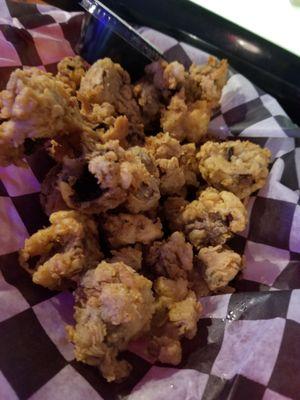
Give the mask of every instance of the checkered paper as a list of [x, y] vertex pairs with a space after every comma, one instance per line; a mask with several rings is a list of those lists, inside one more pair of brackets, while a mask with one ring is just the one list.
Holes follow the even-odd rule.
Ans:
[[[133, 364], [133, 372], [127, 381], [117, 384], [107, 384], [95, 369], [75, 361], [72, 346], [66, 341], [64, 325], [72, 322], [73, 299], [69, 292], [56, 293], [32, 284], [29, 275], [19, 266], [17, 253], [26, 237], [48, 223], [39, 203], [40, 183], [53, 162], [42, 152], [28, 158], [30, 168], [22, 169], [12, 166], [0, 170], [0, 400], [19, 399], [50, 400], [75, 399], [99, 399], [110, 400], [124, 398], [136, 400], [248, 399], [279, 400], [300, 398], [300, 380], [293, 378], [300, 369], [300, 206], [300, 132], [273, 98], [260, 90], [236, 71], [231, 70], [229, 81], [222, 95], [221, 108], [211, 121], [210, 132], [222, 137], [229, 136], [247, 138], [271, 150], [273, 155], [271, 172], [265, 187], [249, 199], [248, 209], [250, 222], [245, 232], [231, 240], [231, 246], [245, 256], [245, 268], [242, 275], [234, 283], [238, 293], [201, 299], [204, 309], [196, 338], [183, 344], [183, 361], [176, 369], [153, 363], [142, 354], [142, 343], [134, 343], [124, 357]], [[52, 7], [3, 1], [0, 5], [0, 88], [4, 87], [11, 71], [19, 67], [37, 66], [51, 72], [56, 72], [56, 64], [62, 57], [74, 54], [74, 49], [80, 30], [82, 14], [64, 12]], [[188, 66], [192, 61], [200, 63], [207, 59], [207, 54], [148, 28], [141, 28], [140, 33], [160, 48], [168, 59], [176, 59]]]

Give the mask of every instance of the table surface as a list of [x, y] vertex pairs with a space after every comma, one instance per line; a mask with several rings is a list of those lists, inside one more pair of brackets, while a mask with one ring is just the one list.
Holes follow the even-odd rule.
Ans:
[[290, 0], [252, 0], [248, 1], [234, 0], [190, 0], [212, 12], [217, 14], [275, 44], [299, 56], [300, 56], [300, 8], [291, 4]]

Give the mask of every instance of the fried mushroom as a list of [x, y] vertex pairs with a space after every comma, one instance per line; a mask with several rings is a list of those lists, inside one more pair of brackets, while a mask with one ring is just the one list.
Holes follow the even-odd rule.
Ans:
[[145, 263], [147, 267], [155, 271], [157, 275], [164, 276], [175, 280], [180, 278], [187, 279], [188, 277], [188, 272], [192, 270], [193, 266], [193, 249], [191, 245], [185, 241], [185, 238], [182, 232], [174, 232], [167, 240], [161, 241], [155, 241], [149, 248], [145, 257]]
[[59, 62], [57, 66], [58, 72], [56, 78], [58, 79], [68, 86], [69, 86], [71, 94], [76, 95], [76, 91], [78, 90], [80, 86], [81, 80], [84, 76], [86, 72], [89, 68], [89, 64], [79, 56], [77, 55], [75, 56], [65, 57]]
[[199, 169], [204, 179], [211, 185], [220, 190], [227, 190], [232, 192], [237, 196], [242, 199], [247, 197], [257, 190], [263, 187], [266, 181], [268, 174], [268, 165], [270, 161], [271, 154], [269, 150], [248, 141], [243, 141], [238, 140], [234, 141], [229, 141], [221, 143], [209, 141], [202, 145], [197, 156], [199, 163]]
[[75, 345], [75, 360], [97, 367], [107, 382], [118, 381], [128, 376], [132, 367], [127, 361], [118, 359], [119, 352], [126, 349], [130, 341], [137, 338], [149, 330], [153, 309], [154, 301], [151, 289], [153, 283], [122, 262], [110, 263], [103, 261], [96, 268], [87, 272], [82, 279], [78, 288], [75, 292], [75, 326], [67, 326], [68, 339]]
[[149, 218], [141, 214], [134, 215], [130, 214], [121, 213], [116, 215], [107, 215], [103, 227], [110, 245], [115, 248], [137, 243], [149, 244], [155, 240], [159, 239], [163, 236], [162, 225], [159, 219], [154, 222]]
[[197, 323], [200, 317], [202, 310], [201, 304], [197, 301], [195, 293], [188, 289], [188, 283], [185, 279], [172, 280], [164, 277], [160, 277], [154, 282], [155, 304], [155, 312], [152, 321], [151, 333], [152, 335], [148, 345], [148, 352], [160, 362], [177, 365], [181, 362], [182, 354], [180, 339], [184, 337], [191, 339], [195, 336], [197, 329]]
[[226, 287], [231, 280], [235, 277], [242, 267], [242, 257], [230, 249], [225, 248], [220, 245], [214, 247], [210, 246], [210, 247], [200, 249], [198, 256], [204, 269], [204, 278], [208, 286], [211, 291], [216, 291]]
[[234, 233], [240, 232], [245, 229], [247, 221], [247, 213], [244, 205], [235, 195], [230, 192], [224, 191], [219, 192], [215, 189], [209, 187], [201, 193], [198, 199], [193, 201], [186, 206], [182, 213], [182, 219], [185, 225], [184, 229], [186, 236], [191, 243], [197, 248], [208, 245], [224, 244]]
[[108, 104], [112, 107], [113, 112], [115, 116], [125, 115], [128, 119], [130, 133], [134, 136], [138, 136], [143, 137], [143, 122], [139, 107], [133, 95], [133, 89], [129, 74], [118, 64], [113, 62], [108, 58], [104, 58], [94, 63], [82, 79], [78, 94], [78, 98], [81, 103], [81, 110], [83, 115], [92, 123], [102, 123], [101, 113], [101, 109]]
[[53, 290], [59, 290], [77, 283], [81, 274], [90, 268], [94, 268], [103, 257], [99, 244], [98, 232], [95, 222], [91, 219], [75, 211], [59, 211], [52, 214], [49, 219], [51, 224], [49, 227], [42, 229], [35, 233], [29, 238], [25, 240], [24, 248], [20, 252], [20, 263], [23, 268], [32, 275], [33, 282]]
[[24, 167], [25, 163], [23, 160], [26, 141], [49, 138], [65, 135], [77, 134], [81, 132], [83, 128], [83, 122], [80, 116], [78, 104], [76, 98], [69, 95], [67, 88], [63, 83], [56, 79], [50, 74], [35, 68], [31, 68], [24, 70], [17, 69], [12, 73], [5, 89], [0, 94], [0, 165], [5, 166], [13, 163]]

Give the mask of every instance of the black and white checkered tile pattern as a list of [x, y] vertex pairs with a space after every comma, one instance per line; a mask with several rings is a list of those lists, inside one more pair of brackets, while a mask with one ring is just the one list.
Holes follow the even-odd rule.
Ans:
[[[112, 400], [126, 397], [133, 400], [204, 399], [283, 400], [300, 398], [300, 381], [294, 378], [300, 367], [300, 208], [300, 132], [273, 98], [260, 90], [235, 71], [231, 71], [229, 82], [223, 93], [221, 109], [211, 122], [210, 132], [222, 137], [229, 136], [247, 138], [269, 148], [273, 155], [271, 172], [266, 187], [250, 198], [248, 207], [250, 223], [246, 231], [231, 240], [231, 246], [245, 256], [245, 271], [235, 283], [237, 294], [211, 297], [203, 299], [204, 312], [197, 335], [193, 340], [184, 342], [182, 364], [176, 368], [154, 365], [143, 357], [138, 342], [124, 356], [134, 365], [133, 372], [127, 381], [117, 384], [107, 384], [93, 368], [74, 361], [72, 346], [66, 340], [64, 328], [66, 323], [72, 323], [72, 297], [70, 293], [56, 293], [34, 285], [27, 274], [18, 264], [18, 251], [27, 236], [48, 223], [39, 203], [40, 182], [51, 165], [51, 160], [41, 152], [28, 159], [30, 168], [22, 169], [12, 166], [0, 170], [0, 400], [28, 399], [40, 400], [85, 399], [97, 399]], [[68, 13], [44, 5], [20, 4], [8, 0], [0, 4], [0, 88], [4, 87], [11, 71], [18, 67], [37, 66], [55, 73], [57, 62], [66, 55], [72, 55], [80, 29], [82, 14]], [[176, 59], [188, 66], [192, 61], [200, 63], [207, 59], [207, 54], [148, 28], [141, 28], [141, 33], [160, 48], [169, 60]]]

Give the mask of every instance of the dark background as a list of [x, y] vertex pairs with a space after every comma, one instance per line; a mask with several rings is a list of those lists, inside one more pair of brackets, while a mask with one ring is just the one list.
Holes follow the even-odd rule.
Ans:
[[[145, 25], [161, 31], [217, 56], [227, 58], [232, 66], [247, 77], [253, 82], [277, 99], [295, 123], [300, 124], [300, 58], [293, 54], [269, 42], [194, 4], [186, 0], [102, 0], [102, 2], [129, 22], [134, 24]], [[69, 11], [82, 10], [78, 0], [48, 0], [47, 2]], [[241, 41], [248, 42], [248, 48], [241, 45]], [[250, 51], [251, 45], [256, 47], [256, 52]]]

